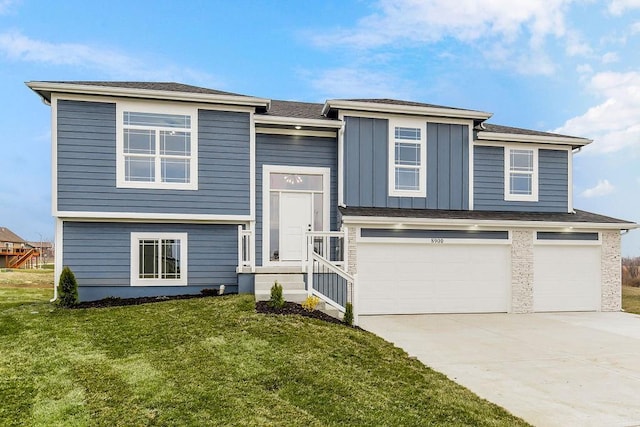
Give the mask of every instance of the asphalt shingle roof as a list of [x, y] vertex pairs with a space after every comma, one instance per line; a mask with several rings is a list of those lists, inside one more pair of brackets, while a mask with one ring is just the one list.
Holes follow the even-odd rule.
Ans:
[[370, 99], [344, 99], [344, 101], [363, 102], [383, 104], [397, 105], [410, 106], [420, 107], [439, 108], [455, 110], [475, 111], [466, 109], [432, 104], [401, 100], [385, 98], [372, 98]]
[[181, 92], [220, 95], [239, 96], [248, 96], [245, 95], [222, 91], [174, 82], [146, 82], [124, 81], [50, 81], [47, 83], [52, 83], [71, 84], [93, 86], [115, 87], [124, 88], [163, 91]]
[[5, 227], [0, 227], [0, 242], [24, 243], [28, 243], [26, 241], [17, 235], [7, 228]]
[[482, 126], [485, 129], [477, 129], [481, 131], [500, 133], [511, 134], [532, 135], [537, 136], [560, 137], [565, 138], [584, 139], [583, 138], [572, 136], [552, 133], [533, 130], [519, 128], [499, 125], [487, 123], [483, 123]]
[[262, 114], [263, 115], [310, 119], [333, 120], [321, 114], [324, 104], [292, 101], [276, 100], [271, 100], [271, 106], [268, 112]]
[[492, 220], [515, 221], [533, 221], [579, 223], [593, 223], [622, 224], [635, 225], [633, 222], [614, 218], [585, 211], [577, 210], [573, 213], [514, 212], [494, 211], [479, 211], [418, 209], [390, 208], [346, 207], [339, 207], [340, 211], [343, 216], [360, 216], [404, 218], [449, 219]]

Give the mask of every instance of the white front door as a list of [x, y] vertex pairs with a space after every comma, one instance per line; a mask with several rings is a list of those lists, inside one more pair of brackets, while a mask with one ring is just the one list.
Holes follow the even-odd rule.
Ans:
[[280, 261], [299, 261], [304, 259], [305, 241], [305, 233], [311, 230], [312, 222], [312, 193], [292, 193], [282, 192], [280, 196]]

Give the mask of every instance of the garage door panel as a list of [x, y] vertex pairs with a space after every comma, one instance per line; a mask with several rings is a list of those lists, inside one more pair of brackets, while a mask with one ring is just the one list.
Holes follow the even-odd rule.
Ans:
[[359, 243], [358, 248], [359, 286], [359, 311], [363, 314], [439, 313], [474, 312], [504, 312], [509, 310], [510, 262], [510, 247], [506, 245], [436, 245], [408, 243]]
[[600, 306], [601, 275], [600, 268], [600, 246], [552, 245], [541, 245], [534, 248], [534, 311], [597, 311]]

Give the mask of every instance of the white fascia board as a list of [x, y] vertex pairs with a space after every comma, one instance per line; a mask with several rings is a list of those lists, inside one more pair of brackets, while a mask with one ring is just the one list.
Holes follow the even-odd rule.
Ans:
[[183, 92], [129, 88], [62, 83], [40, 82], [34, 82], [27, 82], [27, 86], [34, 91], [38, 93], [42, 91], [54, 93], [62, 93], [85, 94], [108, 96], [166, 100], [185, 101], [208, 103], [264, 107], [268, 108], [271, 100], [267, 99], [245, 96]]
[[473, 110], [419, 106], [402, 105], [357, 101], [335, 100], [327, 100], [322, 110], [322, 114], [326, 114], [330, 109], [367, 111], [428, 116], [476, 119], [485, 120], [491, 117], [492, 113]]
[[535, 135], [528, 135], [508, 133], [500, 133], [483, 131], [479, 131], [477, 134], [477, 140], [491, 141], [519, 142], [545, 144], [562, 145], [570, 145], [575, 147], [582, 146], [589, 144], [594, 141], [584, 138], [563, 137]]
[[280, 116], [270, 116], [257, 114], [255, 117], [255, 124], [287, 125], [313, 127], [323, 127], [337, 129], [341, 128], [342, 124], [342, 120], [325, 120], [319, 119], [299, 118]]
[[529, 228], [542, 229], [540, 228], [565, 229], [601, 229], [622, 230], [640, 228], [640, 225], [633, 223], [603, 223], [569, 222], [531, 221], [501, 220], [484, 220], [462, 219], [446, 219], [399, 217], [381, 217], [359, 216], [342, 216], [342, 224], [402, 226], [403, 225], [428, 226], [439, 227], [464, 227], [503, 228]]
[[88, 221], [100, 221], [105, 220], [124, 221], [147, 222], [195, 222], [224, 223], [237, 224], [255, 220], [251, 215], [218, 215], [196, 214], [147, 213], [108, 212], [59, 211], [54, 216], [65, 220]]

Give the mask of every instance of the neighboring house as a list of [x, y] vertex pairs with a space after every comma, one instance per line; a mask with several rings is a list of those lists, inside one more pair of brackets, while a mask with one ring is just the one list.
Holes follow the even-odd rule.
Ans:
[[51, 263], [54, 261], [55, 253], [53, 242], [43, 241], [29, 241], [28, 244], [35, 248], [40, 254], [37, 260], [37, 264], [39, 265]]
[[319, 104], [271, 100], [174, 83], [104, 82], [31, 82], [27, 83], [52, 109], [53, 175], [53, 214], [56, 220], [56, 276], [64, 264], [76, 272], [81, 299], [196, 293], [225, 284], [225, 291], [254, 292], [262, 298], [276, 279], [296, 298], [306, 295], [303, 279], [320, 295], [342, 309], [349, 300], [357, 314], [405, 313], [565, 311], [570, 310], [615, 311], [621, 308], [620, 234], [637, 224], [574, 209], [572, 193], [573, 155], [592, 141], [587, 139], [488, 124], [491, 113], [388, 99], [338, 99]]
[[26, 241], [14, 233], [9, 229], [5, 227], [0, 227], [0, 268], [20, 268], [28, 266], [31, 266], [32, 261], [39, 256], [39, 251]]

